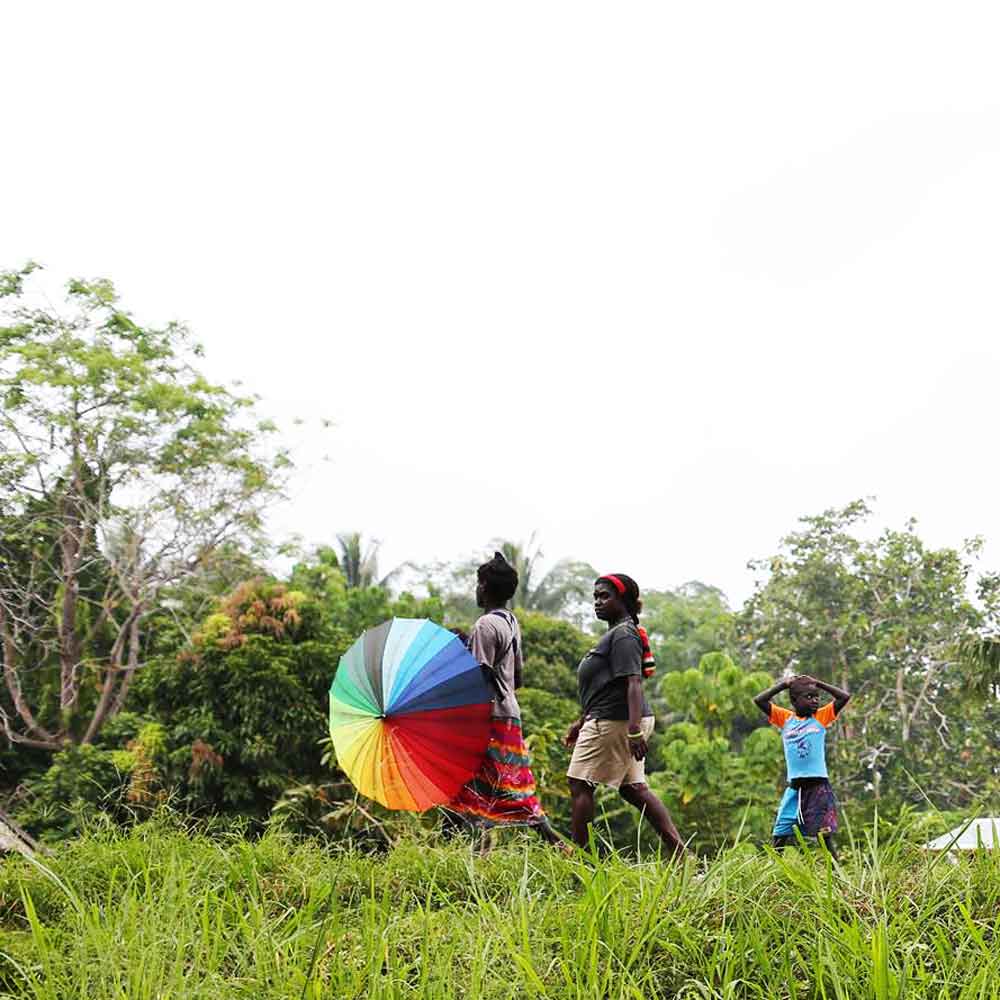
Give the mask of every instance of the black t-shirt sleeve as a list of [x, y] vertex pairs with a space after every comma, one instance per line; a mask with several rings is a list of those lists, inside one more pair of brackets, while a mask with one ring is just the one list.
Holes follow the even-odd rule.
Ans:
[[637, 634], [623, 630], [612, 638], [609, 660], [609, 668], [613, 678], [622, 678], [635, 675], [642, 677], [642, 644]]

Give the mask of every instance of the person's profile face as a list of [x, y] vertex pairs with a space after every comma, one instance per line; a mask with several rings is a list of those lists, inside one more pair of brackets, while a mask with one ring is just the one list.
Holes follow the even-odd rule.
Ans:
[[603, 581], [598, 581], [594, 586], [593, 596], [595, 617], [603, 621], [619, 620], [624, 613], [624, 605], [618, 592], [610, 583]]
[[487, 589], [485, 584], [481, 578], [477, 578], [476, 592], [475, 593], [477, 607], [484, 609], [487, 595]]

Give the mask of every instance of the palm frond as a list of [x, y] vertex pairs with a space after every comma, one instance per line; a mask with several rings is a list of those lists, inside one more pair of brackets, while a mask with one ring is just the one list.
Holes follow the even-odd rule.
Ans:
[[1000, 635], [986, 636], [975, 635], [960, 643], [959, 652], [959, 659], [969, 684], [974, 691], [982, 695], [1000, 695]]

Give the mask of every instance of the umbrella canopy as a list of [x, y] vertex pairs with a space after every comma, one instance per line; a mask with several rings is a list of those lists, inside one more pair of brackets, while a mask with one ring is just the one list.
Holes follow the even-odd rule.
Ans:
[[976, 819], [966, 825], [960, 826], [926, 844], [925, 848], [931, 850], [974, 850], [980, 848], [1000, 848], [1000, 817]]
[[481, 668], [457, 636], [429, 620], [395, 618], [363, 633], [341, 658], [330, 691], [330, 731], [339, 764], [360, 792], [391, 809], [419, 811], [451, 801], [480, 765], [488, 744], [492, 694]]

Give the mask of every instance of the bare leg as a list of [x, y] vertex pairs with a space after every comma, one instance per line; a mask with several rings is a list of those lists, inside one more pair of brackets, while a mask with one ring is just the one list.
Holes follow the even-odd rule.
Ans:
[[685, 848], [678, 831], [664, 805], [646, 784], [629, 784], [620, 787], [619, 794], [628, 803], [642, 812], [646, 819], [656, 831], [672, 857], [681, 858], [685, 853]]
[[820, 833], [817, 838], [822, 847], [829, 853], [834, 863], [839, 863], [835, 834], [829, 833]]
[[[835, 835], [830, 833], [820, 833], [815, 837], [818, 843], [831, 857], [835, 863], [839, 863]], [[773, 837], [772, 844], [775, 850], [780, 851], [787, 847], [793, 847], [798, 845], [799, 841], [795, 834], [790, 835], [778, 835]]]
[[445, 808], [441, 808], [439, 811], [441, 815], [441, 834], [444, 839], [450, 840], [469, 831], [469, 825], [458, 815]]
[[575, 778], [569, 778], [572, 801], [571, 835], [574, 842], [581, 847], [587, 847], [589, 843], [589, 827], [593, 820], [595, 811], [593, 786], [586, 782]]
[[540, 823], [536, 824], [533, 828], [542, 839], [548, 843], [554, 845], [559, 845], [563, 843], [562, 839], [551, 825], [547, 817]]

